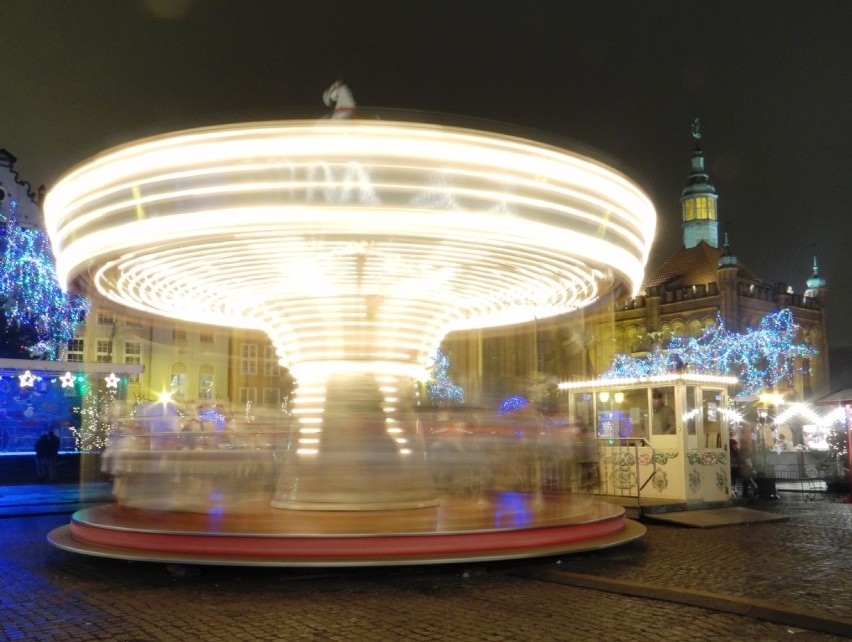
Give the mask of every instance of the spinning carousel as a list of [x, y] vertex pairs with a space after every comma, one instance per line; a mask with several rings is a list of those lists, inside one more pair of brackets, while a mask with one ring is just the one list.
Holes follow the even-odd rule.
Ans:
[[[448, 331], [518, 323], [577, 310], [617, 287], [635, 288], [641, 281], [654, 232], [655, 212], [647, 196], [627, 177], [592, 158], [541, 142], [474, 129], [417, 122], [336, 117], [327, 119], [256, 122], [184, 131], [143, 140], [104, 152], [67, 173], [46, 197], [45, 215], [61, 281], [132, 309], [190, 322], [263, 330], [297, 381], [294, 433], [283, 456], [272, 462], [251, 495], [223, 481], [243, 460], [216, 456], [200, 460], [219, 486], [181, 486], [182, 502], [154, 502], [144, 492], [163, 465], [115, 467], [116, 502], [76, 513], [69, 524], [50, 533], [50, 542], [63, 549], [107, 557], [220, 564], [313, 565], [432, 563], [541, 555], [608, 546], [640, 537], [644, 529], [624, 517], [623, 510], [581, 494], [497, 493], [471, 499], [444, 496], [434, 485], [421, 433], [411, 411], [412, 381], [423, 380], [432, 355]], [[152, 459], [137, 444], [122, 454], [126, 462]]]

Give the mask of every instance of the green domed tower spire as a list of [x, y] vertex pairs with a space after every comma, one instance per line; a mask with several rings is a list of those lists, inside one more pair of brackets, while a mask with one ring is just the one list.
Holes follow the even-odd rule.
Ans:
[[816, 255], [813, 258], [813, 272], [811, 277], [806, 282], [809, 290], [814, 290], [823, 289], [827, 287], [826, 279], [820, 275]]
[[699, 119], [696, 118], [692, 126], [692, 134], [696, 141], [696, 146], [692, 156], [691, 171], [688, 181], [682, 192], [681, 198], [683, 239], [684, 247], [688, 249], [696, 246], [702, 241], [713, 247], [718, 247], [718, 229], [717, 196], [715, 188], [709, 181], [709, 177], [705, 170], [703, 153], [700, 146], [701, 132]]
[[724, 251], [718, 262], [718, 266], [721, 268], [733, 267], [734, 268], [738, 267], [738, 260], [736, 256], [731, 253], [729, 243], [727, 231], [724, 236]]

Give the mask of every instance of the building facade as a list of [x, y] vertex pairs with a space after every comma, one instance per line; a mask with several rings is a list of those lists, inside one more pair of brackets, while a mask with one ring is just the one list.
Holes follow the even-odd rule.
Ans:
[[[803, 283], [807, 286], [798, 292], [789, 284], [762, 280], [732, 253], [727, 236], [720, 248], [716, 189], [709, 180], [700, 143], [696, 142], [691, 161], [691, 171], [681, 196], [683, 247], [650, 273], [638, 295], [617, 300], [612, 320], [598, 324], [598, 330], [606, 339], [601, 343], [611, 348], [596, 355], [595, 369], [605, 371], [616, 352], [640, 357], [656, 348], [665, 346], [674, 337], [697, 337], [720, 319], [728, 331], [743, 333], [756, 328], [767, 315], [786, 309], [799, 329], [797, 343], [806, 344], [815, 350], [815, 355], [796, 365], [799, 374], [782, 384], [780, 391], [791, 400], [802, 401], [830, 392], [827, 329], [827, 285], [818, 268], [816, 256], [812, 265], [803, 267]], [[812, 269], [809, 279], [805, 271], [808, 267]]]

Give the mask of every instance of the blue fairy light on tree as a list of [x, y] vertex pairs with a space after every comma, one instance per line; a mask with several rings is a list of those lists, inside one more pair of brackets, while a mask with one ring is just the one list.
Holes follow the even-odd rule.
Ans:
[[431, 369], [431, 377], [427, 383], [427, 390], [432, 402], [433, 406], [439, 406], [444, 403], [459, 404], [463, 403], [464, 399], [464, 390], [460, 385], [453, 383], [448, 373], [450, 360], [448, 356], [438, 349], [433, 358], [433, 365]]
[[18, 204], [12, 199], [5, 214], [6, 222], [0, 228], [0, 252], [3, 268], [0, 278], [0, 303], [3, 312], [0, 321], [0, 357], [56, 359], [62, 347], [73, 338], [75, 327], [84, 321], [91, 302], [81, 296], [64, 292], [58, 283], [54, 261], [48, 237], [44, 231], [34, 228], [25, 228], [17, 224], [15, 213]]
[[645, 358], [636, 358], [623, 354], [617, 355], [609, 368], [601, 378], [641, 378], [666, 374], [685, 370], [701, 374], [730, 375], [738, 377], [742, 388], [740, 395], [753, 395], [797, 374], [803, 359], [816, 355], [817, 351], [809, 345], [795, 342], [799, 327], [794, 321], [789, 308], [763, 317], [757, 328], [749, 329], [743, 334], [727, 331], [721, 318], [717, 316], [716, 324], [706, 329], [700, 337], [673, 337], [667, 345], [656, 349]]

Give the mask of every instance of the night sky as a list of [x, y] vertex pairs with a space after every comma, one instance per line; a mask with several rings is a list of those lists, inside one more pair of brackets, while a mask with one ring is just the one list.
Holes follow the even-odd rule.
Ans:
[[692, 148], [691, 123], [700, 116], [708, 173], [719, 194], [719, 216], [738, 258], [767, 282], [783, 281], [803, 292], [815, 252], [829, 287], [829, 339], [833, 348], [852, 347], [852, 287], [848, 225], [852, 195], [852, 48], [849, 41], [852, 2], [811, 0], [732, 1], [496, 0], [291, 1], [283, 0], [2, 0], [0, 7], [0, 145], [19, 158], [15, 166], [24, 181], [49, 187], [66, 169], [105, 148], [146, 135], [205, 124], [326, 114], [321, 92], [339, 76], [348, 82], [359, 105], [436, 111], [480, 117], [540, 129], [599, 150], [648, 191], [660, 215], [652, 268], [681, 246], [679, 196], [689, 173]]

